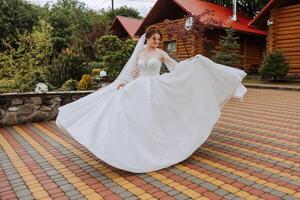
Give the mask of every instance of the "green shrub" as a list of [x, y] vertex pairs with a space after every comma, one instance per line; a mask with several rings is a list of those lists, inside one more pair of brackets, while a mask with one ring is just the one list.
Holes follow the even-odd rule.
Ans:
[[118, 38], [118, 37], [111, 35], [105, 35], [96, 41], [95, 46], [96, 57], [98, 60], [98, 64], [97, 68], [101, 68], [101, 69], [106, 71], [107, 73], [107, 78], [111, 79], [115, 79], [118, 75], [130, 57], [135, 45], [135, 41], [128, 39], [130, 40], [123, 41]]
[[286, 77], [289, 70], [289, 64], [288, 64], [282, 51], [280, 50], [275, 50], [275, 51], [268, 54], [265, 58], [259, 70], [259, 74], [260, 74], [262, 79], [266, 79], [271, 78], [274, 80], [278, 80], [277, 79], [282, 77]]
[[64, 91], [73, 91], [77, 89], [78, 85], [79, 84], [77, 80], [71, 79], [67, 80], [61, 87], [61, 90]]
[[0, 80], [0, 93], [7, 93], [14, 92], [18, 92], [18, 89], [14, 79], [10, 79], [12, 80]]
[[98, 68], [94, 68], [91, 73], [92, 76], [98, 76], [96, 75], [100, 76], [99, 75], [101, 71], [102, 70]]
[[87, 74], [84, 74], [81, 79], [78, 85], [78, 88], [76, 89], [81, 90], [88, 90], [92, 89], [92, 83], [91, 76]]
[[221, 36], [221, 38], [219, 42], [220, 50], [213, 50], [213, 54], [214, 52], [215, 54], [212, 59], [217, 63], [229, 66], [236, 67], [240, 67], [240, 66], [242, 62], [242, 57], [240, 54], [240, 48], [239, 37], [235, 36], [235, 32], [236, 31], [231, 28], [227, 29], [226, 30], [226, 36]]

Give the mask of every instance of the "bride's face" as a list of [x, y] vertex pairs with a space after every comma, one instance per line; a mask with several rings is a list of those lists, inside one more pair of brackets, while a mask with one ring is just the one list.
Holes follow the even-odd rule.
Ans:
[[161, 38], [159, 34], [157, 33], [153, 34], [150, 38], [147, 39], [147, 44], [149, 47], [150, 48], [157, 48], [161, 40]]

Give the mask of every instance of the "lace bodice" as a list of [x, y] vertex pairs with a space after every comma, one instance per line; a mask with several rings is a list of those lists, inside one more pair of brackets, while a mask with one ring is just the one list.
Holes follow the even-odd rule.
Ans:
[[156, 76], [160, 74], [160, 70], [162, 62], [164, 62], [168, 69], [170, 71], [174, 70], [177, 63], [177, 61], [176, 61], [170, 57], [167, 53], [161, 50], [156, 51], [156, 54], [148, 55], [150, 54], [142, 54], [137, 58], [136, 63], [131, 72], [131, 79], [126, 81], [125, 82], [125, 83], [129, 82], [134, 79], [135, 79], [140, 76]]
[[142, 59], [138, 59], [137, 64], [137, 65], [139, 72], [139, 76], [154, 76], [159, 75], [160, 70], [161, 66], [161, 60], [157, 58], [151, 58], [147, 60], [146, 61]]

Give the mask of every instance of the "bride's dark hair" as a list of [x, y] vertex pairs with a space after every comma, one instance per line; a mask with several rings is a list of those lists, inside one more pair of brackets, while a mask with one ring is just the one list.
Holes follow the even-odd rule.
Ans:
[[149, 27], [147, 28], [145, 34], [146, 32], [146, 39], [149, 39], [152, 35], [156, 33], [159, 34], [161, 39], [162, 39], [162, 34], [158, 27], [154, 26]]

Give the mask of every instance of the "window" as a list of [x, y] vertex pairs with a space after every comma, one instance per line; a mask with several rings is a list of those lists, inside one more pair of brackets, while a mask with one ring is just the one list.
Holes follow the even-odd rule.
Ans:
[[170, 55], [175, 55], [173, 54], [177, 52], [177, 45], [176, 40], [173, 41], [166, 41], [163, 43], [163, 47], [164, 51], [165, 51]]
[[[167, 41], [163, 42], [163, 50], [168, 53], [169, 56], [175, 60], [178, 61], [178, 59], [176, 57], [177, 49], [177, 45], [176, 40], [172, 40], [174, 41]], [[168, 70], [165, 64], [163, 63], [162, 62], [161, 74], [168, 71]]]

